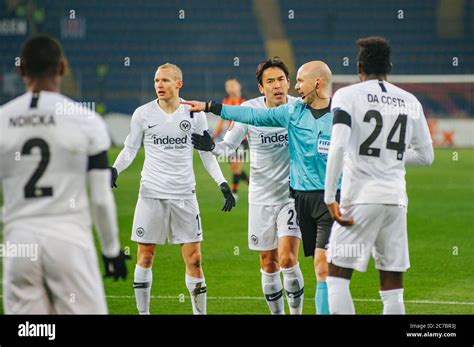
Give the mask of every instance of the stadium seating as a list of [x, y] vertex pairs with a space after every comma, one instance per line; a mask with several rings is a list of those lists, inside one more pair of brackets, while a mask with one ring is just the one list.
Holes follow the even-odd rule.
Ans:
[[[257, 63], [266, 57], [264, 38], [261, 36], [251, 0], [232, 0], [228, 1], [206, 0], [179, 1], [67, 0], [58, 5], [56, 0], [41, 0], [37, 6], [44, 9], [46, 19], [37, 25], [37, 31], [46, 32], [62, 40], [79, 91], [75, 97], [105, 103], [108, 111], [130, 113], [141, 103], [153, 98], [153, 74], [159, 64], [173, 62], [181, 66], [184, 72], [183, 97], [222, 99], [224, 81], [228, 76], [236, 76], [242, 81], [244, 96], [253, 97], [257, 95], [254, 74]], [[376, 2], [365, 0], [355, 2], [350, 0], [322, 1], [280, 0], [280, 15], [293, 48], [296, 65], [315, 58], [327, 60], [335, 74], [354, 74], [356, 55], [355, 39], [362, 36], [377, 34], [386, 36], [393, 44], [394, 74], [465, 74], [474, 72], [474, 55], [472, 42], [474, 3], [467, 0], [464, 5], [464, 35], [455, 39], [442, 39], [437, 35], [436, 7], [429, 2], [395, 1]], [[26, 36], [1, 36], [0, 57], [0, 77], [13, 70], [12, 60]], [[84, 38], [64, 38], [61, 34], [61, 25], [72, 9], [86, 28]], [[452, 99], [455, 107], [473, 107], [472, 90], [464, 91], [454, 88]], [[441, 112], [444, 106], [427, 97], [428, 107]], [[16, 17], [14, 12], [6, 13], [1, 4], [0, 19]], [[0, 93], [0, 104], [12, 97], [2, 89]], [[106, 74], [100, 78], [97, 68], [100, 64], [106, 66]], [[460, 65], [453, 68], [451, 61], [453, 56], [459, 56]], [[396, 19], [399, 8], [404, 10], [404, 20]], [[350, 66], [344, 66], [341, 57], [349, 57]], [[288, 10], [293, 10], [296, 18], [288, 19]], [[126, 57], [130, 57], [130, 66], [124, 66]], [[180, 10], [184, 10], [184, 19], [180, 19]], [[237, 57], [239, 66], [233, 66]], [[368, 13], [371, 23], [367, 23]]]

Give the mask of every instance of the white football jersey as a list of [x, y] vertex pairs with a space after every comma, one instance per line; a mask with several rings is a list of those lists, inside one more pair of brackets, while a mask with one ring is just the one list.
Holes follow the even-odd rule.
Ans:
[[[370, 80], [345, 87], [337, 90], [332, 101], [332, 112], [339, 110], [347, 112], [351, 118], [341, 122], [350, 122], [351, 130], [350, 140], [345, 148], [345, 158], [342, 177], [341, 198], [341, 205], [363, 204], [368, 203], [406, 205], [408, 201], [406, 192], [405, 171], [405, 150], [410, 147], [417, 149], [424, 147], [432, 143], [427, 123], [420, 103], [414, 95], [386, 81]], [[335, 124], [341, 121], [334, 119]]]
[[201, 112], [191, 114], [189, 111], [190, 105], [180, 105], [176, 111], [171, 114], [165, 113], [158, 104], [158, 100], [156, 99], [137, 108], [132, 116], [130, 132], [125, 141], [125, 146], [130, 148], [139, 149], [143, 143], [145, 151], [145, 158], [141, 176], [141, 180], [139, 196], [146, 198], [173, 199], [186, 199], [195, 197], [195, 178], [193, 168], [193, 146], [191, 142], [191, 133], [198, 133], [202, 135], [204, 131], [209, 129], [205, 113]]
[[0, 107], [0, 179], [2, 183], [4, 200], [3, 217], [6, 233], [15, 228], [24, 228], [47, 233], [51, 236], [86, 245], [92, 245], [91, 222], [86, 184], [89, 157], [107, 150], [111, 146], [105, 123], [99, 115], [59, 93], [43, 91], [35, 94], [28, 92]]
[[[227, 132], [224, 138], [225, 142], [230, 144], [235, 148], [239, 146], [244, 136], [248, 134], [250, 151], [250, 173], [249, 196], [249, 204], [262, 205], [277, 205], [289, 202], [289, 170], [290, 160], [288, 148], [288, 134], [287, 129], [278, 127], [259, 127], [236, 122], [233, 122], [231, 127]], [[265, 97], [261, 96], [247, 101], [240, 105], [256, 108], [267, 108], [265, 101]], [[288, 102], [293, 102], [298, 99], [288, 95]]]

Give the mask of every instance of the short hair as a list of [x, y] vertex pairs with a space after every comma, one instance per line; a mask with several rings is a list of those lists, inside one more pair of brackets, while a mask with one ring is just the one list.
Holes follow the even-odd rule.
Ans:
[[167, 63], [160, 65], [157, 69], [157, 70], [162, 69], [169, 69], [173, 70], [174, 73], [177, 80], [183, 80], [183, 75], [182, 71], [177, 65], [169, 63]]
[[266, 69], [270, 68], [275, 67], [279, 68], [284, 72], [287, 79], [289, 78], [289, 70], [288, 68], [282, 60], [277, 56], [276, 56], [269, 59], [262, 61], [258, 66], [256, 72], [256, 78], [259, 84], [263, 86], [262, 79], [263, 73]]
[[358, 61], [361, 65], [362, 71], [369, 75], [375, 74], [376, 75], [387, 75], [392, 68], [390, 59], [391, 49], [389, 43], [385, 38], [377, 36], [373, 36], [371, 37], [361, 38], [356, 41], [360, 49], [358, 55]]
[[229, 81], [232, 81], [233, 80], [240, 84], [241, 84], [240, 80], [236, 77], [232, 76], [227, 78], [226, 77], [225, 83]]
[[24, 75], [31, 77], [41, 77], [55, 75], [63, 57], [63, 54], [61, 46], [58, 41], [47, 35], [41, 34], [43, 35], [37, 35], [30, 38], [23, 44], [21, 51], [21, 63]]

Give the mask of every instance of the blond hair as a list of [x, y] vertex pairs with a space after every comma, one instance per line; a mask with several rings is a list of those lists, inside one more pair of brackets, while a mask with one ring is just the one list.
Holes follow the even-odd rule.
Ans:
[[176, 80], [183, 80], [183, 76], [182, 71], [177, 65], [169, 63], [167, 63], [160, 65], [157, 69], [157, 70], [162, 69], [169, 69], [173, 71], [174, 76]]

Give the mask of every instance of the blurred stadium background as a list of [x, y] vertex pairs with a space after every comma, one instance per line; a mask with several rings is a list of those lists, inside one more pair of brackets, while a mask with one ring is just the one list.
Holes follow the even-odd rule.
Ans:
[[[389, 80], [414, 93], [422, 102], [436, 146], [453, 150], [438, 149], [433, 168], [408, 168], [409, 227], [412, 267], [406, 279], [407, 313], [474, 313], [473, 279], [472, 268], [474, 263], [472, 229], [474, 190], [474, 149], [456, 149], [474, 147], [474, 0], [357, 0], [225, 0], [158, 1], [92, 0], [0, 0], [0, 105], [25, 91], [22, 81], [16, 70], [21, 44], [32, 33], [48, 33], [61, 41], [69, 64], [68, 73], [63, 82], [63, 92], [78, 101], [89, 102], [107, 119], [115, 144], [120, 145], [128, 130], [130, 116], [136, 107], [154, 98], [153, 77], [157, 66], [168, 61], [179, 65], [184, 71], [184, 85], [181, 96], [188, 99], [223, 99], [225, 78], [235, 76], [242, 82], [244, 95], [247, 99], [258, 96], [255, 78], [256, 65], [267, 57], [278, 55], [290, 66], [293, 86], [297, 67], [306, 61], [320, 59], [328, 63], [334, 74], [333, 90], [356, 81], [356, 38], [382, 34], [392, 43], [393, 69]], [[219, 212], [221, 202], [219, 193], [200, 163], [195, 162], [198, 194], [206, 237], [203, 245], [204, 263], [209, 290], [209, 313], [268, 313], [260, 289], [257, 254], [247, 249], [247, 209], [246, 186], [239, 195], [239, 208], [225, 216]], [[179, 250], [173, 247], [161, 247], [157, 255], [153, 291], [152, 312], [169, 313], [190, 313], [190, 304], [182, 305], [186, 291]], [[116, 196], [123, 244], [130, 247], [133, 256], [136, 247], [129, 239], [143, 156], [142, 151], [131, 167], [121, 175]], [[356, 275], [352, 287], [358, 313], [378, 313], [381, 309], [377, 292], [377, 274], [370, 265], [369, 276]], [[130, 279], [125, 283], [106, 282], [110, 310], [114, 313], [135, 313], [133, 293]], [[310, 259], [300, 259], [306, 280], [307, 300], [304, 313], [314, 313], [314, 275]], [[120, 150], [116, 148], [111, 151], [112, 162]], [[229, 176], [228, 165], [222, 165], [223, 171]], [[215, 118], [210, 117], [211, 128]]]

